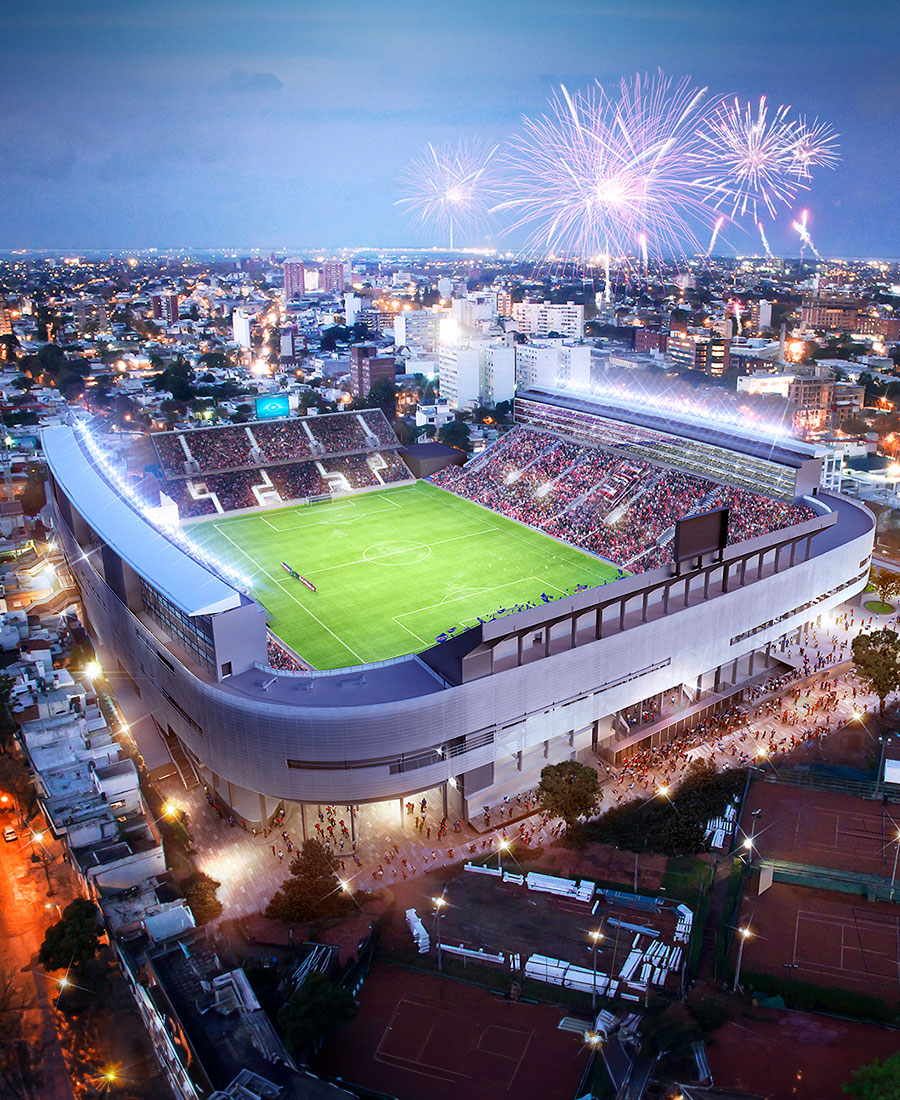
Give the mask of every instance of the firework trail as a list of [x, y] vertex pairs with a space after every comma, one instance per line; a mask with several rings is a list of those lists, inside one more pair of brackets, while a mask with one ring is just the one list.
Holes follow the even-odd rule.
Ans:
[[426, 153], [412, 160], [402, 177], [402, 184], [406, 194], [395, 203], [414, 215], [423, 226], [449, 234], [449, 248], [454, 248], [454, 230], [484, 230], [487, 226], [491, 208], [499, 196], [497, 147], [476, 140], [447, 143], [437, 147], [429, 143]]
[[794, 220], [792, 223], [793, 228], [799, 235], [801, 239], [801, 260], [804, 246], [808, 246], [818, 259], [822, 258], [815, 247], [807, 226], [808, 210], [804, 209], [799, 220]]
[[765, 252], [768, 258], [774, 258], [768, 242], [763, 224], [761, 220], [757, 220], [757, 224], [761, 239]]
[[686, 251], [701, 251], [693, 227], [698, 224], [712, 227], [717, 216], [709, 200], [708, 191], [696, 181], [696, 159], [702, 153], [701, 123], [710, 122], [717, 103], [705, 107], [705, 89], [694, 87], [687, 78], [677, 81], [660, 75], [624, 81], [612, 97], [598, 84], [588, 92], [572, 95], [564, 86], [550, 98], [547, 112], [537, 118], [524, 118], [522, 132], [511, 140], [507, 161], [506, 199], [494, 207], [512, 219], [507, 231], [526, 230], [526, 250], [552, 258], [581, 259], [606, 264], [605, 257], [633, 256], [636, 241], [645, 257], [642, 234], [656, 255], [682, 255]]
[[709, 244], [705, 255], [710, 256], [714, 247], [721, 229], [725, 223], [726, 219], [724, 215], [721, 215], [717, 220], [713, 229]]

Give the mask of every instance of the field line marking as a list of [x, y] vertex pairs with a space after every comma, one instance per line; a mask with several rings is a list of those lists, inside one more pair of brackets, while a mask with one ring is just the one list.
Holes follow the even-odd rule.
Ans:
[[418, 642], [427, 647], [431, 644], [401, 623], [396, 616], [392, 616], [392, 620], [395, 624], [415, 638]]
[[[588, 564], [584, 566], [586, 572], [604, 581], [612, 579], [596, 572], [590, 565], [605, 564], [588, 552], [572, 547], [562, 547], [555, 539], [536, 528], [528, 528], [533, 535], [555, 547], [568, 550], [571, 554], [585, 559]], [[480, 517], [493, 530], [506, 531], [523, 543], [530, 544], [531, 540], [515, 530], [518, 525], [508, 518], [497, 513], [497, 518], [505, 521], [503, 524], [492, 522], [485, 517]], [[449, 492], [442, 490], [446, 496], [472, 506], [481, 510], [487, 508], [476, 503], [459, 498]], [[576, 564], [554, 550], [543, 550], [547, 556], [558, 558], [573, 566]], [[448, 506], [455, 507], [457, 511], [467, 514], [468, 510], [448, 502]], [[606, 566], [611, 572], [614, 577], [616, 568], [611, 564]]]
[[[279, 578], [274, 577], [230, 538], [223, 530], [219, 532], [262, 573], [285, 594], [330, 634], [350, 653], [361, 663], [365, 663], [364, 659], [348, 645], [301, 602], [297, 598], [294, 594], [287, 589]], [[214, 524], [217, 530], [219, 530], [218, 526]]]
[[259, 518], [271, 528], [278, 533], [281, 533], [277, 527], [264, 517], [260, 516]]
[[305, 605], [298, 600], [296, 596], [287, 589], [282, 581], [279, 579], [273, 582], [303, 610], [312, 618], [362, 664], [366, 663], [365, 659], [362, 657], [339, 636], [324, 623]]
[[[451, 598], [447, 598], [436, 604], [424, 606], [416, 609], [401, 613], [401, 617], [418, 614], [426, 610], [430, 610], [441, 607], [448, 606], [457, 600], [468, 599], [474, 594], [479, 594], [470, 591], [460, 596], [456, 596]], [[507, 584], [494, 586], [480, 590], [485, 593], [496, 593], [507, 587], [521, 584], [529, 580], [534, 580], [539, 584], [541, 583], [537, 577], [530, 575], [508, 582]]]

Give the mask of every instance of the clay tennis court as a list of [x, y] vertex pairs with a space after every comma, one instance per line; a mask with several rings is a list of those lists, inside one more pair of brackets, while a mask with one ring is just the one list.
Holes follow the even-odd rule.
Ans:
[[780, 860], [890, 877], [894, 853], [892, 841], [900, 827], [898, 807], [891, 805], [883, 808], [880, 802], [853, 796], [765, 782], [756, 782], [751, 785], [741, 823], [741, 836], [753, 836], [755, 858]]
[[325, 1044], [316, 1067], [320, 1072], [406, 1100], [459, 1100], [459, 1096], [481, 1100], [507, 1093], [521, 1100], [568, 1100], [574, 1094], [587, 1063], [587, 1051], [580, 1036], [558, 1030], [557, 1025], [564, 1013], [547, 1006], [513, 1003], [478, 988], [380, 963], [373, 969], [361, 991], [358, 1016]]
[[900, 906], [883, 903], [868, 903], [859, 896], [784, 884], [775, 884], [759, 897], [745, 896], [741, 921], [752, 929], [753, 935], [746, 943], [743, 956], [743, 970], [769, 973], [776, 977], [818, 985], [832, 986], [883, 997], [895, 997], [900, 989]]

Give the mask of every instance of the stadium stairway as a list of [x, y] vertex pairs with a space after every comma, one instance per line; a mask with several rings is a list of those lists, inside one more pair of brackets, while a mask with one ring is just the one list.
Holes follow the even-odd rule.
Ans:
[[164, 733], [166, 746], [178, 773], [186, 790], [190, 791], [200, 785], [200, 781], [189, 758], [177, 736]]

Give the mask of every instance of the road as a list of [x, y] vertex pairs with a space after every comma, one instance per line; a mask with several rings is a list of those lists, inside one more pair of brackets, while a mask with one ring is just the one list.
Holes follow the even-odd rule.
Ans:
[[[60, 846], [55, 842], [47, 849], [54, 857], [49, 869], [54, 892], [48, 899], [47, 883], [41, 863], [31, 863], [31, 844], [20, 840], [12, 843], [0, 842], [0, 965], [14, 976], [24, 976], [25, 992], [35, 1005], [26, 1013], [32, 1022], [26, 1033], [42, 1051], [40, 1068], [43, 1080], [32, 1092], [32, 1100], [74, 1100], [66, 1064], [55, 1026], [55, 1015], [51, 1000], [53, 987], [37, 963], [37, 954], [47, 926], [57, 919], [56, 905], [65, 906], [72, 898], [69, 872], [60, 857]], [[8, 824], [7, 815], [3, 815], [3, 825]]]

